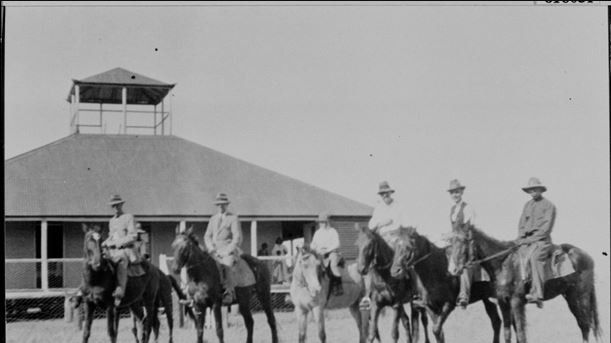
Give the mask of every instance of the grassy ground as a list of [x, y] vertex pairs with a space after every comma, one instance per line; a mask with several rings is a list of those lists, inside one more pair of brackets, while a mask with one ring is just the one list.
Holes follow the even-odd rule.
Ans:
[[[528, 336], [530, 342], [580, 342], [580, 332], [562, 297], [546, 302], [544, 310], [540, 310], [531, 305], [526, 309], [529, 321]], [[11, 323], [7, 324], [7, 342], [14, 343], [59, 342], [81, 342], [82, 332], [77, 330], [75, 323], [67, 323], [61, 320], [53, 321], [38, 321]], [[475, 304], [464, 310], [457, 310], [451, 314], [445, 326], [446, 342], [491, 342], [492, 332], [482, 304]], [[358, 334], [355, 324], [347, 309], [329, 310], [326, 315], [327, 338], [329, 342], [358, 342]], [[294, 342], [297, 338], [296, 324], [292, 312], [280, 312], [276, 314], [281, 342]], [[225, 342], [239, 342], [245, 340], [245, 331], [241, 317], [230, 315], [230, 322], [234, 325], [225, 332]], [[270, 342], [270, 334], [263, 313], [256, 313], [255, 318], [255, 342]], [[108, 342], [105, 320], [100, 318], [94, 322], [90, 343]], [[187, 328], [175, 328], [174, 335], [174, 342], [195, 342], [195, 331], [191, 326]], [[601, 326], [608, 331], [609, 315], [608, 296], [601, 294], [599, 303], [601, 308]], [[119, 342], [134, 342], [130, 330], [130, 320], [126, 318], [121, 320]], [[383, 315], [380, 320], [380, 330], [383, 342], [390, 342], [390, 316]], [[310, 322], [308, 329], [308, 342], [317, 342], [315, 323]], [[206, 342], [217, 342], [214, 332], [208, 329], [205, 333]], [[159, 342], [167, 342], [167, 326], [163, 323]], [[608, 342], [608, 333], [606, 331], [602, 342]], [[400, 341], [405, 341], [403, 334]]]

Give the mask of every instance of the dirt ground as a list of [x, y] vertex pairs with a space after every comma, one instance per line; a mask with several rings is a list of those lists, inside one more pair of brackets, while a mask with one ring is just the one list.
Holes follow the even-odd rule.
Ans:
[[[528, 333], [529, 342], [577, 342], [581, 340], [579, 329], [563, 298], [557, 298], [545, 303], [545, 308], [540, 310], [531, 305], [526, 309], [529, 322]], [[12, 323], [7, 324], [7, 342], [13, 343], [62, 342], [82, 342], [82, 332], [77, 330], [75, 323], [67, 323], [62, 320], [36, 321]], [[482, 304], [470, 305], [466, 310], [457, 309], [450, 316], [444, 327], [446, 342], [492, 342], [492, 330]], [[326, 316], [327, 342], [358, 342], [358, 332], [355, 324], [347, 309], [328, 310]], [[297, 327], [292, 312], [276, 312], [281, 342], [297, 342]], [[230, 314], [231, 327], [225, 331], [225, 341], [230, 343], [245, 341], [245, 331], [241, 317]], [[256, 312], [254, 341], [258, 343], [270, 343], [270, 334], [264, 314]], [[604, 334], [602, 342], [608, 342], [609, 311], [607, 294], [599, 294], [600, 319]], [[94, 322], [90, 342], [95, 343], [108, 342], [105, 319], [99, 319]], [[190, 326], [185, 328], [174, 328], [174, 342], [195, 342], [195, 330]], [[130, 320], [126, 318], [121, 320], [120, 327], [119, 342], [135, 342], [130, 331]], [[390, 342], [390, 316], [383, 314], [380, 319], [380, 330], [382, 342]], [[310, 321], [308, 328], [308, 342], [318, 342], [315, 323]], [[163, 318], [159, 342], [168, 342], [167, 328]], [[218, 342], [213, 330], [206, 330], [205, 341], [211, 343]], [[401, 335], [400, 342], [405, 342], [405, 336]], [[431, 342], [435, 341], [431, 336]]]

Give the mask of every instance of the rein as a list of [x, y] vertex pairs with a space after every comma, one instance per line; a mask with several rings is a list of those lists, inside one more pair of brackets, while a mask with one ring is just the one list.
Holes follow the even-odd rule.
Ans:
[[480, 264], [499, 257], [503, 256], [512, 252], [518, 248], [519, 248], [519, 244], [515, 246], [511, 247], [494, 254], [481, 259], [468, 262], [463, 268], [464, 269], [469, 267], [473, 265]]
[[415, 267], [415, 265], [416, 265], [421, 262], [427, 259], [432, 253], [430, 252], [424, 255], [412, 262], [407, 265], [407, 268], [411, 269]]

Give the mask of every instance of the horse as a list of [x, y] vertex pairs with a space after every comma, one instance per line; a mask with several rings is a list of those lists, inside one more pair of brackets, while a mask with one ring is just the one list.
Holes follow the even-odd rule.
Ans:
[[[399, 277], [406, 274], [409, 270], [413, 270], [417, 278], [417, 290], [421, 297], [421, 301], [433, 323], [432, 330], [438, 342], [444, 342], [443, 324], [449, 315], [456, 307], [456, 299], [460, 287], [458, 277], [448, 274], [448, 258], [445, 249], [438, 247], [412, 228], [402, 229], [395, 246], [395, 253], [391, 271], [392, 277]], [[494, 291], [490, 282], [481, 282], [474, 282], [471, 288], [470, 304], [481, 300], [490, 319], [493, 330], [493, 343], [499, 343], [499, 337], [501, 322], [496, 305], [487, 298], [494, 297]]]
[[[308, 317], [309, 312], [312, 312], [318, 328], [318, 336], [321, 343], [326, 342], [326, 336], [324, 318], [324, 310], [329, 302], [331, 282], [330, 275], [331, 271], [324, 267], [323, 257], [307, 247], [303, 247], [296, 256], [295, 261], [290, 289], [290, 294], [291, 300], [294, 306], [298, 325], [298, 341], [302, 343], [306, 342], [306, 336]], [[359, 330], [359, 343], [365, 343], [365, 338], [359, 305], [361, 299], [364, 293], [363, 282], [361, 276], [355, 273], [356, 278], [352, 276], [358, 288], [357, 292], [349, 293], [351, 296], [340, 299], [342, 304], [349, 303], [349, 310], [356, 322]]]
[[[206, 309], [211, 308], [214, 314], [216, 325], [216, 332], [219, 342], [224, 342], [221, 311], [222, 303], [222, 288], [218, 266], [214, 258], [200, 247], [197, 239], [191, 228], [178, 233], [172, 245], [174, 258], [172, 268], [173, 272], [178, 274], [182, 268], [186, 268], [187, 277], [189, 281], [187, 286], [189, 296], [193, 303], [194, 311], [194, 318], [197, 334], [197, 343], [203, 343], [203, 338]], [[244, 287], [235, 287], [236, 299], [247, 330], [247, 343], [253, 343], [253, 320], [250, 308], [250, 301], [253, 293], [255, 293], [265, 312], [272, 335], [272, 343], [278, 343], [276, 322], [271, 305], [271, 289], [270, 274], [266, 265], [261, 261], [248, 255], [241, 256], [253, 271], [256, 281], [255, 285]]]
[[[398, 324], [400, 318], [405, 330], [408, 342], [417, 341], [419, 337], [418, 322], [418, 317], [421, 313], [421, 319], [424, 329], [426, 343], [429, 343], [428, 330], [428, 321], [425, 310], [417, 307], [412, 303], [414, 292], [411, 280], [405, 277], [393, 278], [390, 274], [390, 269], [393, 261], [394, 253], [393, 248], [377, 233], [359, 225], [355, 225], [360, 234], [356, 243], [358, 249], [357, 267], [360, 275], [370, 274], [372, 287], [371, 318], [369, 329], [368, 341], [373, 342], [376, 338], [379, 342], [378, 320], [382, 307], [391, 306], [393, 310], [393, 324], [391, 334], [393, 341], [397, 342], [399, 337]], [[408, 317], [403, 307], [404, 303], [411, 303], [412, 320], [411, 329]]]
[[[510, 313], [516, 333], [517, 343], [527, 343], [526, 335], [525, 296], [529, 290], [530, 283], [524, 281], [520, 264], [520, 257], [517, 252], [518, 246], [512, 241], [499, 241], [487, 235], [482, 231], [474, 227], [470, 227], [465, 230], [461, 229], [455, 231], [451, 240], [450, 251], [449, 272], [453, 275], [457, 275], [464, 268], [470, 265], [479, 264], [487, 271], [495, 285], [495, 292], [502, 312]], [[594, 284], [594, 263], [592, 258], [581, 249], [569, 244], [562, 244], [558, 247], [567, 254], [575, 272], [565, 276], [546, 281], [544, 285], [544, 300], [548, 300], [560, 295], [564, 297], [581, 331], [583, 342], [588, 342], [590, 331], [592, 331], [595, 338], [600, 340], [601, 332], [598, 316], [597, 303]], [[511, 343], [511, 330], [505, 330], [505, 343]]]
[[[163, 308], [165, 316], [166, 316], [169, 334], [169, 343], [173, 343], [173, 311], [172, 290], [173, 288], [178, 295], [179, 299], [186, 299], [186, 298], [176, 280], [170, 275], [165, 274], [159, 270], [160, 277], [159, 280], [159, 290], [157, 294], [157, 298], [155, 301], [155, 309]], [[156, 314], [153, 318], [152, 329], [155, 341], [157, 343], [159, 336], [160, 322]], [[133, 322], [132, 333], [138, 342], [137, 327], [137, 319], [132, 316]]]
[[87, 343], [90, 337], [94, 311], [96, 307], [105, 308], [107, 316], [107, 331], [112, 343], [117, 343], [118, 327], [120, 316], [119, 309], [128, 307], [136, 325], [135, 335], [137, 342], [147, 343], [151, 332], [154, 321], [150, 314], [156, 314], [155, 306], [159, 285], [159, 274], [152, 265], [144, 261], [146, 274], [140, 277], [130, 277], [127, 283], [125, 295], [118, 306], [115, 306], [115, 301], [112, 293], [116, 287], [115, 268], [103, 255], [101, 229], [97, 227], [91, 229], [83, 223], [83, 229], [85, 233], [84, 242], [84, 267], [83, 278], [85, 287], [88, 291], [84, 302], [85, 324], [83, 332], [83, 342]]

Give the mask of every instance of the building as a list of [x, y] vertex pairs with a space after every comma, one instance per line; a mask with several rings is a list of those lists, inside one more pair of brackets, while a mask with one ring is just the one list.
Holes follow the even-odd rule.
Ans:
[[[288, 241], [299, 238], [310, 239], [317, 215], [323, 211], [329, 212], [332, 226], [338, 228], [344, 256], [349, 259], [356, 257], [354, 223], [366, 224], [373, 209], [368, 206], [178, 137], [171, 135], [171, 105], [166, 107], [166, 97], [175, 86], [118, 68], [81, 80], [75, 80], [69, 95], [72, 135], [5, 161], [5, 284], [7, 291], [39, 290], [46, 292], [76, 287], [80, 281], [83, 235], [81, 223], [98, 223], [105, 229], [113, 211], [106, 205], [112, 194], [120, 194], [126, 201], [124, 209], [135, 216], [149, 236], [149, 251], [155, 264], [160, 254], [172, 254], [170, 246], [177, 230], [192, 226], [202, 238], [208, 219], [216, 212], [212, 203], [217, 193], [226, 192], [231, 200], [230, 209], [239, 214], [244, 236], [242, 247], [245, 252], [256, 255], [258, 247], [265, 241], [271, 246], [278, 236]], [[119, 134], [106, 134], [107, 116], [122, 116]], [[148, 117], [148, 123], [137, 119], [143, 115]]]

